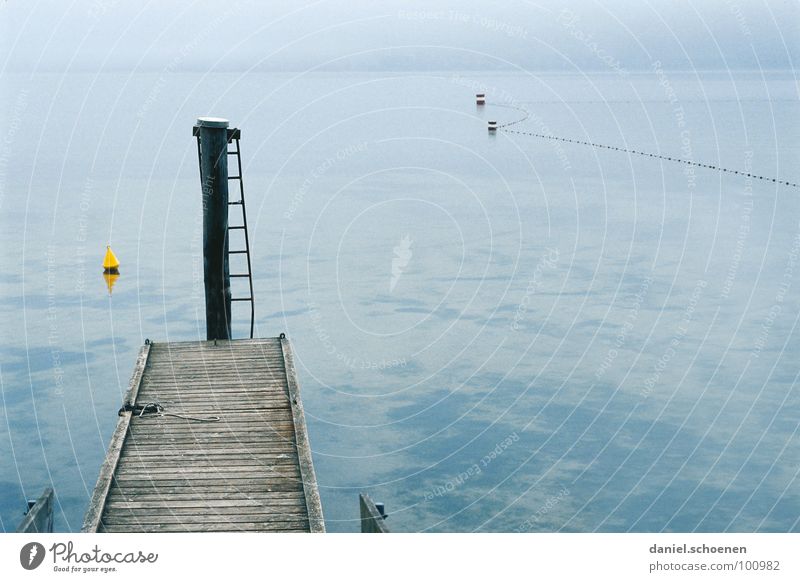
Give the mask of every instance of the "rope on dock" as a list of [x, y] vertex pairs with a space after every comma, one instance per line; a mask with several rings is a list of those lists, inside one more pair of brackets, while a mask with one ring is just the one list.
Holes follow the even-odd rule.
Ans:
[[162, 404], [153, 402], [142, 405], [124, 404], [117, 413], [121, 416], [125, 412], [131, 412], [140, 417], [147, 415], [149, 416], [153, 415], [161, 417], [167, 416], [189, 420], [197, 422], [217, 422], [221, 420], [220, 416], [196, 417], [182, 413], [172, 412], [167, 412]]
[[492, 106], [518, 110], [526, 113], [526, 117], [503, 124], [498, 124], [498, 129], [512, 134], [523, 135], [566, 143], [589, 146], [595, 148], [621, 152], [639, 156], [713, 170], [724, 173], [732, 174], [794, 188], [800, 188], [800, 184], [743, 171], [735, 170], [711, 164], [706, 164], [682, 158], [662, 155], [631, 149], [581, 140], [565, 138], [552, 135], [509, 129], [507, 127], [527, 121], [531, 114], [521, 107], [502, 104], [492, 104]]

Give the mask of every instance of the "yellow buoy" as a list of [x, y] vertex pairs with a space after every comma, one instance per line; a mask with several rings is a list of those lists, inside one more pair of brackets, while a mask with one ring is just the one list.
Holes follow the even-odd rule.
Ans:
[[113, 287], [116, 281], [120, 275], [117, 273], [112, 273], [107, 271], [103, 273], [103, 276], [107, 285], [109, 296], [112, 295]]
[[103, 262], [104, 273], [117, 274], [119, 273], [119, 262], [117, 258], [111, 249], [109, 244]]

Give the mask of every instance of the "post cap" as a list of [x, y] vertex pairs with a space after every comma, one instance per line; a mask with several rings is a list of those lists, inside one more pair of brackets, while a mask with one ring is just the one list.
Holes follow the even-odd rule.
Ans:
[[197, 120], [197, 127], [220, 128], [228, 128], [229, 122], [227, 119], [214, 117], [199, 117]]

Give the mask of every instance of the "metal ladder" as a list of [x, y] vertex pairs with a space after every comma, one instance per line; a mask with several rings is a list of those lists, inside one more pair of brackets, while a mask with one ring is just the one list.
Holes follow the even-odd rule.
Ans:
[[[242, 223], [231, 226], [229, 213], [228, 233], [235, 230], [242, 230], [244, 234], [244, 249], [228, 250], [229, 260], [231, 255], [245, 254], [246, 258], [246, 272], [229, 274], [231, 278], [247, 278], [249, 286], [249, 297], [232, 297], [231, 302], [250, 302], [250, 339], [254, 337], [254, 328], [255, 310], [249, 238], [247, 223], [240, 145], [241, 131], [236, 128], [230, 128], [228, 132], [228, 144], [235, 143], [235, 150], [227, 149], [227, 156], [236, 156], [236, 175], [231, 175], [229, 166], [228, 182], [239, 181], [239, 198], [235, 200], [230, 200], [230, 187], [228, 204], [230, 212], [230, 207], [239, 206], [241, 210]], [[200, 161], [201, 148], [199, 130], [195, 134], [197, 139], [198, 155]], [[201, 167], [201, 184], [203, 180]], [[230, 242], [230, 235], [227, 240]]]

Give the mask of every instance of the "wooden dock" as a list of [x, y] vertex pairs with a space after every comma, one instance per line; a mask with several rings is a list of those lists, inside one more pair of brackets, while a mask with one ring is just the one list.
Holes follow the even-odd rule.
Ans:
[[83, 532], [188, 532], [221, 531], [324, 532], [324, 523], [290, 343], [282, 334], [280, 338], [192, 342], [146, 343], [140, 352], [125, 401], [82, 527]]

